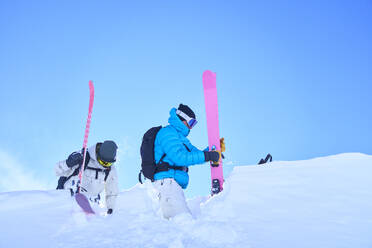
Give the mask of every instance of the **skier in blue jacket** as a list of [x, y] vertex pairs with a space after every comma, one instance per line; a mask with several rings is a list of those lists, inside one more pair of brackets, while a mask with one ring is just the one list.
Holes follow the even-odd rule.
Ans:
[[[195, 113], [186, 105], [180, 104], [178, 109], [172, 108], [170, 112], [170, 116], [168, 120], [169, 125], [161, 129], [158, 133], [155, 140], [154, 149], [155, 160], [157, 165], [157, 172], [154, 176], [154, 184], [159, 193], [160, 204], [164, 217], [168, 219], [180, 213], [186, 212], [190, 212], [187, 206], [183, 191], [187, 186], [189, 182], [188, 167], [194, 165], [203, 163], [207, 161], [219, 162], [221, 155], [221, 151], [214, 151], [200, 150], [191, 144], [187, 137], [191, 129], [197, 124]], [[223, 140], [221, 138], [221, 147], [225, 147]]]

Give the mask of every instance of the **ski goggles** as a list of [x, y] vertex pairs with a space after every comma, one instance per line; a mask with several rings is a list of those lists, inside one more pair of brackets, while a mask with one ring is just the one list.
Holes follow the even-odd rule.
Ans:
[[179, 110], [177, 110], [176, 113], [177, 114], [182, 117], [182, 118], [186, 120], [187, 123], [191, 130], [197, 123], [197, 120], [195, 119], [190, 117], [183, 112]]
[[105, 167], [109, 167], [114, 163], [112, 162], [107, 162], [102, 160], [98, 158], [97, 157], [97, 161], [103, 166]]

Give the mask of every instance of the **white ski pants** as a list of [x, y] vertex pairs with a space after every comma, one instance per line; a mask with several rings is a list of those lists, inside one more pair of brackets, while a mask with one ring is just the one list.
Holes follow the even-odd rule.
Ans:
[[158, 194], [160, 205], [161, 210], [164, 218], [168, 219], [182, 213], [191, 213], [187, 205], [183, 190], [176, 181], [172, 178], [167, 178], [163, 179], [154, 181], [154, 185], [159, 194]]

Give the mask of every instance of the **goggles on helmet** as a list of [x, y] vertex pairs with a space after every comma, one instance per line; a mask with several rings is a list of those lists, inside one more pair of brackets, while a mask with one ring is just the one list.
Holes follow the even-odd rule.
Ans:
[[190, 128], [190, 129], [194, 127], [197, 123], [197, 120], [193, 118], [190, 117], [183, 112], [179, 110], [177, 110], [176, 113], [177, 114], [182, 117], [182, 118], [186, 120], [187, 123]]
[[109, 167], [114, 163], [112, 162], [107, 162], [102, 160], [98, 158], [97, 157], [97, 161], [103, 166], [105, 167]]

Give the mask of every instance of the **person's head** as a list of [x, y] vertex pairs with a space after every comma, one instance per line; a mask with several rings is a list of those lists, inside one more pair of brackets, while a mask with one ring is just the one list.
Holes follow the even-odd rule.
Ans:
[[184, 124], [190, 129], [192, 129], [197, 123], [196, 117], [194, 112], [191, 109], [191, 108], [186, 105], [182, 104], [180, 104], [176, 112], [177, 115]]
[[98, 143], [96, 147], [96, 154], [97, 160], [99, 163], [101, 165], [107, 168], [111, 166], [115, 161], [116, 163], [116, 158], [117, 148], [118, 148], [115, 142], [110, 140], [107, 140], [102, 143]]

